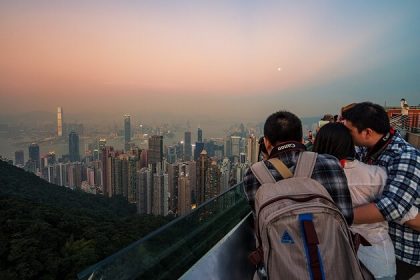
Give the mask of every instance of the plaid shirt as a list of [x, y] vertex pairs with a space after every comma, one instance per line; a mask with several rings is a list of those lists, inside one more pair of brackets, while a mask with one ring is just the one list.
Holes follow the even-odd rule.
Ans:
[[[352, 202], [345, 174], [338, 161], [335, 157], [324, 154], [322, 155], [318, 155], [313, 172], [312, 177], [311, 178], [317, 181], [324, 186], [337, 206], [341, 211], [349, 225], [353, 223], [353, 213]], [[244, 191], [253, 210], [254, 210], [254, 205], [255, 195], [260, 185], [260, 184], [250, 169], [249, 168], [244, 177]], [[295, 168], [300, 151], [285, 151], [278, 156], [293, 173]], [[264, 161], [276, 181], [282, 180], [282, 177], [269, 161]]]
[[389, 221], [389, 233], [394, 243], [396, 257], [400, 260], [409, 263], [413, 265], [420, 266], [420, 233], [408, 227], [392, 222], [399, 220], [408, 212], [413, 204], [418, 208], [420, 207], [419, 187], [420, 181], [420, 151], [409, 144], [396, 132], [389, 144], [380, 155], [373, 163], [373, 164], [385, 167], [387, 171], [388, 177], [381, 197], [376, 200], [376, 205], [386, 220]]

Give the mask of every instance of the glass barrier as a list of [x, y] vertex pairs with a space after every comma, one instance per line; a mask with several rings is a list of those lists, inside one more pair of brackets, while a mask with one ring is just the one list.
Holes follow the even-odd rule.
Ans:
[[79, 273], [77, 278], [85, 280], [102, 279], [169, 279], [179, 278], [184, 273], [245, 217], [251, 211], [243, 191], [243, 184], [239, 183], [217, 197], [208, 201], [189, 214], [178, 218], [115, 254]]

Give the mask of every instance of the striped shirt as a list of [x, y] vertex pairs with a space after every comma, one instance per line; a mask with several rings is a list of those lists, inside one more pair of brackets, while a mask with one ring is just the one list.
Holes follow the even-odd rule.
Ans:
[[389, 233], [394, 244], [396, 257], [400, 260], [409, 263], [413, 265], [420, 266], [420, 233], [406, 226], [401, 225], [394, 222], [403, 218], [413, 205], [419, 208], [420, 206], [419, 188], [420, 180], [420, 152], [408, 143], [397, 133], [393, 137], [390, 142], [377, 159], [373, 161], [373, 164], [385, 167], [388, 177], [382, 194], [375, 202], [377, 207], [385, 218], [389, 223]]

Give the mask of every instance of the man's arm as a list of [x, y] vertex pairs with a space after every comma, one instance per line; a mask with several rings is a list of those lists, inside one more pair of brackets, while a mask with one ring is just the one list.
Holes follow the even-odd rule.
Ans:
[[420, 232], [420, 215], [417, 215], [415, 219], [409, 220], [405, 223], [403, 224], [405, 225], [419, 232]]
[[[358, 207], [354, 209], [354, 218], [353, 223], [356, 224], [367, 224], [380, 222], [385, 221], [385, 220], [378, 208], [377, 208], [375, 203], [370, 203], [365, 205]], [[404, 223], [404, 225], [413, 229], [420, 232], [420, 215], [418, 215], [413, 219], [409, 220]]]
[[417, 152], [406, 152], [393, 159], [389, 166], [387, 168], [388, 177], [381, 197], [375, 201], [376, 207], [387, 221], [397, 221], [403, 218], [405, 215], [415, 203], [418, 196], [417, 188], [420, 182], [419, 176], [420, 172], [419, 164], [420, 160], [420, 157]]
[[381, 222], [385, 220], [383, 216], [377, 207], [375, 203], [370, 203], [354, 208], [354, 218], [353, 223], [356, 224], [367, 224]]

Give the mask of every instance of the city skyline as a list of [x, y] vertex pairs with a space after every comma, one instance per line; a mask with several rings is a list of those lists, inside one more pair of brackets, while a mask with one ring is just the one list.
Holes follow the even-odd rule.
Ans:
[[53, 3], [46, 1], [3, 1], [0, 5], [0, 107], [1, 115], [36, 111], [51, 111], [59, 105], [76, 114], [110, 114], [114, 117], [129, 112], [134, 116], [138, 113], [143, 119], [168, 119], [176, 116], [187, 119], [199, 119], [264, 120], [271, 112], [286, 108], [302, 117], [319, 115], [326, 112], [334, 112], [342, 105], [356, 101], [369, 100], [381, 104], [398, 105], [400, 98], [405, 97], [411, 105], [420, 103], [420, 61], [418, 28], [420, 21], [418, 14], [420, 4], [414, 0], [401, 3], [384, 1], [340, 3], [331, 1], [289, 3], [240, 1], [225, 3], [182, 1], [171, 3], [160, 1], [134, 3], [130, 2], [92, 1], [88, 3], [80, 1]]

